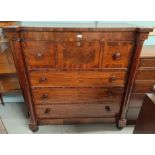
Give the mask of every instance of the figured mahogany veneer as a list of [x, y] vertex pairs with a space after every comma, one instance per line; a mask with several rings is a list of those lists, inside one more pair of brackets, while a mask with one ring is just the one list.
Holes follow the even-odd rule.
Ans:
[[126, 115], [128, 107], [130, 95], [139, 61], [139, 57], [143, 43], [152, 29], [148, 28], [127, 27], [121, 28], [106, 28], [98, 26], [88, 28], [66, 27], [24, 27], [10, 28], [6, 29], [6, 33], [10, 40], [16, 65], [22, 88], [24, 93], [25, 99], [29, 106], [30, 118], [30, 128], [33, 132], [37, 130], [39, 124], [52, 124], [75, 123], [106, 122], [113, 123], [115, 122], [120, 129], [126, 125]]
[[117, 104], [118, 104], [121, 102], [122, 96], [122, 92], [123, 92], [122, 88], [112, 88], [114, 89], [106, 88], [83, 88], [77, 87], [79, 88], [37, 88], [32, 90], [35, 102], [35, 104], [46, 104], [55, 103], [59, 104], [66, 103], [84, 103], [82, 104], [88, 103], [86, 104], [93, 103], [109, 103], [112, 101]]
[[84, 68], [82, 69], [91, 68], [127, 68], [129, 64], [129, 59], [130, 59], [133, 48], [133, 42], [122, 41], [120, 42], [113, 41], [105, 43], [103, 42], [92, 41], [87, 42], [81, 41], [75, 42], [54, 43], [50, 41], [26, 41], [28, 42], [23, 42], [22, 45], [27, 64], [30, 69], [37, 67], [56, 68], [56, 64], [59, 68], [67, 68], [65, 69], [74, 68]]
[[112, 71], [111, 70], [107, 70], [105, 71], [35, 71], [29, 72], [30, 82], [33, 87], [95, 87], [114, 86], [124, 86], [125, 82], [125, 71], [116, 70]]
[[52, 105], [36, 105], [36, 113], [38, 118], [73, 118], [77, 118], [82, 117], [80, 118], [103, 117], [115, 117], [115, 116], [119, 111], [119, 104], [114, 104], [111, 103], [107, 104], [64, 104], [60, 105], [56, 104]]

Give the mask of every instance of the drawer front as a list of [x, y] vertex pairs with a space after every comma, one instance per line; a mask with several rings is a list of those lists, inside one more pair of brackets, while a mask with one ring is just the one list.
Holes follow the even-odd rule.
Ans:
[[[21, 38], [25, 40], [43, 40], [58, 41], [56, 42], [63, 41], [77, 41], [81, 40], [86, 41], [94, 41], [111, 40], [134, 40], [135, 35], [134, 32], [80, 32], [70, 32], [66, 30], [66, 33], [65, 31], [59, 32], [58, 31], [52, 32], [46, 32], [48, 31], [42, 32], [44, 31], [36, 32], [32, 32], [34, 31], [28, 32], [21, 32]], [[74, 31], [74, 29], [72, 30]]]
[[58, 60], [58, 66], [61, 68], [99, 68], [100, 56], [100, 43], [98, 42], [64, 42], [66, 43], [61, 43], [57, 44]]
[[115, 115], [119, 112], [120, 106], [119, 104], [83, 104], [63, 104], [59, 105], [58, 104], [54, 105], [36, 105], [36, 114], [38, 118], [67, 118], [92, 117], [115, 117]]
[[140, 61], [140, 67], [155, 67], [155, 57], [154, 59], [152, 58], [141, 58]]
[[36, 104], [45, 104], [62, 103], [104, 103], [120, 103], [122, 98], [123, 93], [123, 89], [121, 88], [81, 88], [36, 88], [38, 89], [33, 89], [33, 94], [35, 101]]
[[23, 49], [26, 60], [26, 61], [28, 68], [44, 67], [49, 68], [47, 67], [54, 68], [55, 66], [55, 47], [53, 43], [52, 42], [44, 41], [29, 41], [27, 42], [22, 42]]
[[103, 53], [103, 57], [102, 66], [104, 68], [116, 68], [114, 67], [121, 68], [128, 68], [129, 64], [133, 49], [133, 42], [108, 42], [106, 43], [105, 44]]
[[36, 71], [30, 72], [30, 77], [31, 85], [35, 87], [95, 87], [114, 86], [124, 86], [125, 76], [126, 72], [124, 71], [118, 71], [114, 70], [116, 71], [63, 71], [59, 72], [53, 71], [54, 72], [42, 71]]
[[142, 69], [138, 70], [136, 77], [136, 80], [146, 80], [144, 81], [149, 80], [155, 81], [155, 69]]
[[133, 91], [131, 92], [136, 93], [150, 93], [155, 91], [155, 81], [135, 81], [135, 83], [133, 87]]

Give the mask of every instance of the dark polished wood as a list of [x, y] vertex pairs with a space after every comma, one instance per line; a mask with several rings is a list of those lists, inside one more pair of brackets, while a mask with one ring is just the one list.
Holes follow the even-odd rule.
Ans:
[[125, 83], [125, 80], [126, 72], [121, 71], [117, 70], [107, 70], [103, 71], [33, 71], [29, 73], [30, 80], [33, 87], [100, 87], [109, 86], [113, 87], [115, 86], [119, 86], [123, 87]]
[[115, 122], [120, 129], [126, 125], [126, 116], [131, 92], [137, 68], [139, 64], [139, 57], [143, 43], [152, 29], [146, 28], [129, 27], [123, 28], [105, 28], [98, 26], [86, 28], [78, 28], [74, 27], [70, 28], [62, 27], [24, 27], [6, 28], [6, 34], [10, 39], [11, 44], [12, 42], [13, 53], [21, 85], [30, 113], [30, 122], [29, 126], [32, 131], [36, 131], [39, 124], [57, 124], [88, 122]]
[[141, 109], [137, 120], [136, 123], [136, 125], [133, 132], [135, 134], [155, 134], [155, 94], [153, 93], [151, 93], [146, 95]]
[[133, 85], [134, 85], [134, 81], [136, 76], [136, 72], [139, 64], [139, 59], [140, 55], [144, 40], [145, 39], [147, 38], [148, 34], [144, 33], [136, 33], [135, 38], [136, 36], [135, 40], [134, 49], [134, 53], [132, 53], [132, 61], [130, 63], [130, 67], [127, 79], [127, 83], [125, 89], [124, 95], [122, 101], [120, 113], [120, 119], [118, 125], [119, 127], [123, 127], [125, 126], [127, 122], [126, 117], [130, 101], [130, 97]]
[[123, 90], [122, 88], [83, 88], [77, 87], [79, 88], [37, 88], [32, 90], [35, 102], [35, 104], [53, 104], [51, 103], [64, 104], [71, 103], [71, 104], [75, 103], [75, 104], [79, 103], [83, 104], [87, 104], [92, 103], [90, 104], [101, 103], [99, 104], [109, 103], [112, 101], [117, 104], [121, 102]]
[[117, 113], [118, 114], [120, 106], [119, 104], [115, 103], [111, 103], [107, 104], [57, 104], [47, 105], [49, 104], [43, 105], [37, 105], [35, 106], [36, 110], [37, 117], [40, 118], [74, 118], [83, 117], [87, 118], [92, 117], [115, 117]]
[[[20, 40], [16, 40], [12, 39], [14, 40], [10, 40], [10, 42], [12, 49], [13, 59], [14, 57], [16, 67], [19, 80], [20, 85], [23, 93], [24, 99], [26, 103], [28, 110], [30, 118], [29, 123], [29, 127], [30, 127], [32, 131], [37, 131], [38, 127], [37, 124], [36, 115], [34, 109], [31, 93], [30, 87], [29, 86], [29, 82], [27, 74], [26, 66], [25, 64], [24, 55], [22, 51], [22, 47], [20, 42], [18, 41]], [[16, 36], [20, 37], [20, 34], [16, 34]]]

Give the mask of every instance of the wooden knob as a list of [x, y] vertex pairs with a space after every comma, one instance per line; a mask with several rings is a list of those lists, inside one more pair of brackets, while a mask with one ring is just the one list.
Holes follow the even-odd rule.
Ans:
[[43, 58], [43, 53], [41, 52], [37, 52], [36, 57], [37, 60], [39, 60]]
[[112, 111], [111, 110], [110, 106], [105, 106], [105, 110], [108, 112]]
[[45, 77], [41, 77], [39, 80], [39, 82], [44, 82], [48, 79]]
[[121, 56], [122, 55], [118, 52], [117, 52], [113, 55], [113, 59], [116, 60], [120, 60]]
[[109, 82], [113, 82], [117, 80], [118, 80], [118, 78], [114, 76], [109, 78]]
[[51, 111], [51, 109], [50, 108], [46, 108], [44, 112], [45, 114], [49, 114]]
[[42, 97], [42, 99], [48, 99], [48, 94], [43, 94]]
[[155, 83], [152, 88], [152, 91], [155, 92]]

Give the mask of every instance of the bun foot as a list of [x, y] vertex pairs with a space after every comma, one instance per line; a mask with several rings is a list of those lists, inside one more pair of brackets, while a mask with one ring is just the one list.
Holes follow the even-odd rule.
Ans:
[[32, 132], [37, 132], [39, 128], [37, 124], [33, 123], [29, 123], [29, 127]]
[[118, 120], [116, 127], [120, 130], [121, 130], [126, 126], [127, 120], [125, 119], [122, 119]]

